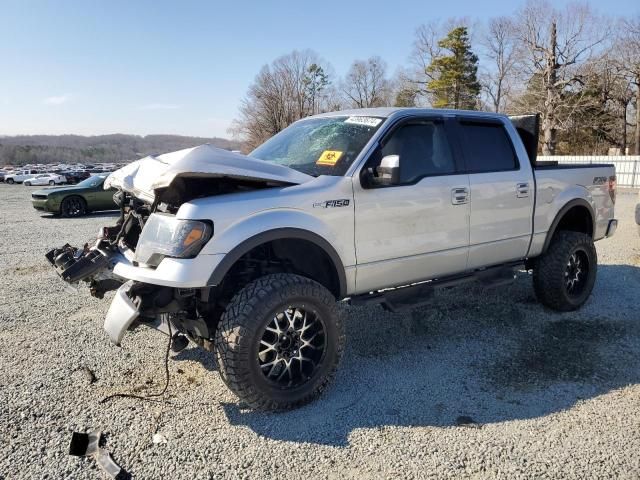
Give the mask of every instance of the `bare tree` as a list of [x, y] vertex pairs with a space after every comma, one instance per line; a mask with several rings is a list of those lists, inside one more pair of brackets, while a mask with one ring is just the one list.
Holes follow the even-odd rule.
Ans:
[[485, 93], [492, 108], [496, 112], [505, 112], [506, 104], [512, 93], [517, 79], [517, 67], [521, 52], [521, 44], [517, 37], [517, 31], [514, 19], [507, 17], [497, 17], [490, 20], [486, 31], [482, 39], [482, 44], [485, 50], [485, 57], [489, 64], [481, 76], [481, 82]]
[[519, 14], [520, 19], [519, 34], [527, 53], [527, 61], [530, 75], [537, 77], [540, 82], [541, 92], [544, 96], [542, 115], [543, 145], [543, 155], [555, 155], [557, 140], [557, 131], [568, 121], [579, 104], [574, 95], [570, 96], [572, 100], [571, 104], [566, 103], [564, 92], [573, 90], [577, 91], [582, 82], [580, 67], [588, 62], [596, 47], [602, 43], [607, 36], [608, 30], [603, 22], [596, 19], [586, 4], [571, 4], [561, 12], [544, 1], [530, 1]]
[[277, 59], [269, 65], [263, 66], [248, 90], [246, 97], [242, 100], [238, 119], [234, 120], [230, 131], [233, 135], [243, 139], [248, 149], [252, 149], [300, 118], [325, 110], [327, 98], [325, 94], [330, 84], [329, 67], [323, 65], [315, 53], [308, 50], [303, 52], [295, 51]]
[[622, 152], [626, 152], [627, 140], [627, 113], [631, 98], [629, 83], [621, 73], [617, 64], [615, 52], [605, 51], [582, 68], [580, 91], [564, 93], [564, 104], [570, 104], [575, 101], [577, 105], [570, 120], [565, 122], [566, 126], [559, 134], [559, 140], [573, 152], [598, 153], [608, 153], [610, 146], [618, 146]]
[[359, 60], [353, 62], [342, 84], [342, 89], [347, 101], [352, 107], [361, 108], [385, 106], [390, 104], [391, 86], [386, 74], [386, 64], [380, 57], [376, 56], [363, 61]]
[[403, 68], [397, 70], [392, 79], [391, 82], [393, 106], [400, 107], [414, 107], [418, 106], [418, 88], [416, 84], [413, 80], [412, 74]]
[[[443, 49], [439, 46], [439, 42], [445, 33], [445, 29], [437, 22], [432, 22], [420, 25], [416, 30], [411, 59], [412, 64], [416, 67], [416, 81], [425, 84], [427, 80], [432, 80], [429, 76], [428, 68], [434, 58], [439, 57]], [[425, 75], [427, 79], [423, 78]]]
[[634, 144], [634, 153], [640, 156], [640, 15], [636, 15], [634, 18], [622, 20], [619, 30], [621, 33], [616, 50], [616, 56], [618, 60], [620, 69], [623, 73], [634, 91], [633, 94], [635, 98], [635, 121]]
[[323, 67], [316, 63], [311, 63], [307, 69], [305, 74], [302, 79], [303, 89], [304, 87], [303, 96], [306, 101], [305, 108], [306, 112], [311, 115], [320, 112], [322, 109], [323, 102], [326, 97], [326, 92], [329, 82], [329, 78], [328, 74]]
[[622, 155], [626, 155], [628, 143], [628, 118], [629, 108], [634, 97], [633, 76], [629, 74], [628, 65], [619, 53], [625, 46], [619, 42], [615, 42], [612, 50], [607, 52], [595, 63], [596, 67], [595, 75], [599, 84], [602, 98], [602, 110], [610, 113], [614, 120], [614, 125], [611, 129], [614, 134], [611, 143], [619, 146]]

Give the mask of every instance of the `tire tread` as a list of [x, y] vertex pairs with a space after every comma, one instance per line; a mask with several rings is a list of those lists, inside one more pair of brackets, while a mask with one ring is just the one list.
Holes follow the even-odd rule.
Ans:
[[[583, 233], [571, 231], [560, 231], [555, 234], [546, 253], [536, 260], [533, 275], [533, 283], [536, 296], [544, 305], [555, 310], [564, 312], [578, 309], [589, 296], [587, 294], [582, 302], [577, 303], [569, 301], [564, 288], [564, 273], [568, 256], [578, 247], [582, 246], [587, 250], [591, 263], [590, 268], [594, 277], [597, 269], [597, 254], [591, 236]], [[594, 283], [590, 282], [589, 295]]]
[[[344, 349], [345, 339], [344, 326], [335, 304], [335, 298], [325, 287], [308, 278], [292, 274], [279, 273], [265, 276], [253, 281], [240, 290], [231, 300], [222, 316], [216, 333], [215, 342], [216, 361], [221, 377], [227, 386], [243, 401], [254, 409], [278, 411], [295, 408], [307, 403], [320, 395], [332, 381]], [[338, 332], [336, 355], [328, 360], [333, 363], [325, 376], [312, 391], [300, 398], [287, 401], [280, 401], [264, 396], [250, 380], [248, 347], [254, 335], [261, 333], [257, 331], [261, 326], [261, 321], [273, 302], [286, 302], [291, 295], [312, 297], [328, 308], [331, 313], [331, 318], [325, 320], [334, 322]]]

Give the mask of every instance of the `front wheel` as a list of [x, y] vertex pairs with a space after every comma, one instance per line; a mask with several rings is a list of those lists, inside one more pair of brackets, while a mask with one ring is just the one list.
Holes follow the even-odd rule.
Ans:
[[87, 207], [86, 203], [82, 197], [76, 196], [71, 196], [66, 198], [62, 201], [61, 208], [61, 212], [62, 216], [67, 218], [74, 217], [82, 216], [86, 213]]
[[223, 381], [238, 397], [252, 408], [277, 411], [295, 408], [309, 402], [321, 394], [333, 377], [343, 352], [345, 339], [343, 324], [338, 313], [333, 295], [322, 285], [305, 277], [292, 274], [272, 274], [260, 278], [250, 283], [234, 296], [222, 316], [216, 334], [215, 345], [217, 365]]
[[14, 179], [12, 178], [9, 179], [8, 180], [7, 178], [6, 183], [11, 184], [11, 185], [15, 183]]
[[55, 184], [55, 181], [51, 180], [53, 181], [49, 181], [49, 185], [52, 186], [56, 185]]
[[534, 288], [537, 298], [547, 307], [560, 311], [569, 311], [576, 310], [586, 302], [593, 289], [597, 271], [597, 255], [592, 236], [583, 233], [568, 231], [560, 231], [553, 238], [547, 252], [538, 259], [534, 268], [533, 278]]
[[29, 182], [25, 181], [24, 184], [26, 186], [31, 186], [31, 182]]

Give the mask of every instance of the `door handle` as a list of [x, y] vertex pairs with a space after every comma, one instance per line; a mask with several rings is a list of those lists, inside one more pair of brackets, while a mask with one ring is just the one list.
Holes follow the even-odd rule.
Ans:
[[452, 189], [451, 194], [451, 201], [453, 205], [458, 205], [465, 204], [469, 202], [469, 189], [466, 187], [457, 187]]
[[517, 198], [525, 198], [529, 196], [529, 184], [527, 183], [518, 183], [516, 186], [516, 194]]

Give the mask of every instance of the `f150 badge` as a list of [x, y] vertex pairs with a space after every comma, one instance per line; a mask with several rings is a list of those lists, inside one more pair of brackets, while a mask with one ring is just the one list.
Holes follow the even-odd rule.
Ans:
[[350, 201], [349, 199], [338, 199], [334, 200], [331, 200], [319, 202], [314, 203], [313, 206], [315, 208], [326, 208], [341, 207], [345, 207], [349, 205]]

